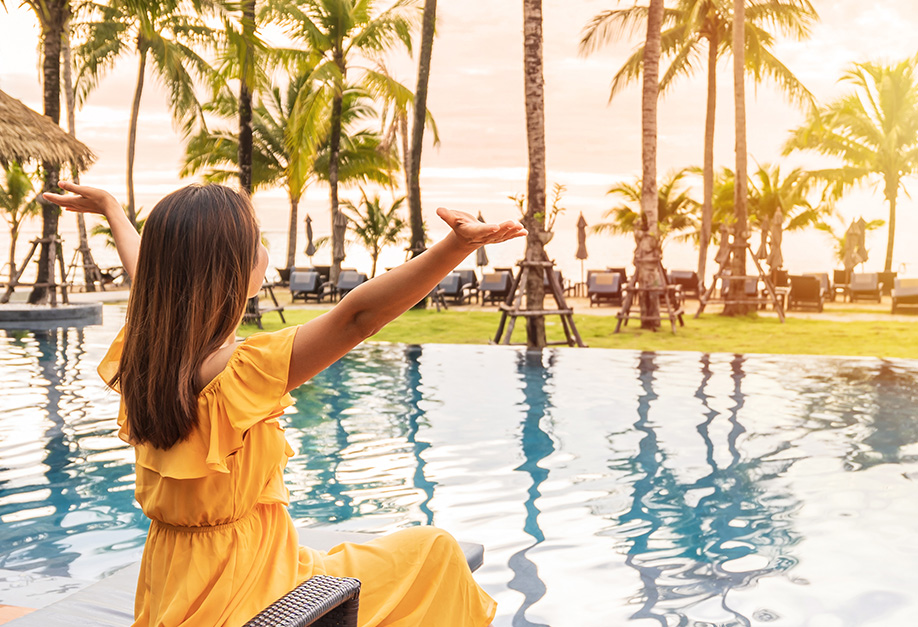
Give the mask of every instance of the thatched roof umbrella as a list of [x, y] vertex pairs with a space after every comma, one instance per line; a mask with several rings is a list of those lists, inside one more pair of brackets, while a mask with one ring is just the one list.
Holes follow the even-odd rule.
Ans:
[[61, 166], [69, 165], [83, 171], [95, 160], [95, 156], [87, 146], [69, 135], [48, 117], [40, 114], [0, 90], [0, 164], [6, 164], [12, 161], [23, 163], [34, 161], [45, 162]]

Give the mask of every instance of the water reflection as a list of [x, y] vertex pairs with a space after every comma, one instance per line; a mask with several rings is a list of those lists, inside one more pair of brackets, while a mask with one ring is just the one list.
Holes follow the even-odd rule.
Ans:
[[424, 517], [424, 524], [432, 525], [434, 520], [434, 514], [430, 507], [437, 483], [428, 479], [425, 473], [426, 462], [423, 456], [424, 451], [430, 448], [430, 443], [418, 439], [418, 434], [426, 412], [421, 407], [423, 399], [420, 359], [423, 350], [421, 345], [410, 345], [405, 347], [404, 355], [407, 365], [404, 378], [405, 386], [405, 405], [407, 432], [406, 437], [411, 446], [412, 452], [416, 462], [416, 467], [412, 477], [415, 488], [424, 494], [424, 499], [418, 506]]
[[[731, 363], [732, 401], [726, 420], [729, 428], [724, 442], [715, 445], [710, 426], [722, 416], [710, 406], [706, 389], [713, 375], [709, 355], [701, 358], [701, 383], [694, 396], [702, 403], [704, 420], [695, 427], [705, 445], [708, 474], [690, 482], [683, 481], [668, 463], [668, 455], [659, 442], [657, 431], [666, 422], [653, 420], [651, 409], [658, 396], [655, 390], [658, 368], [655, 353], [641, 353], [638, 363], [638, 378], [641, 388], [634, 428], [643, 434], [636, 456], [629, 461], [634, 473], [631, 508], [620, 517], [618, 523], [628, 536], [627, 564], [639, 573], [641, 584], [640, 596], [631, 600], [640, 606], [632, 618], [650, 619], [662, 626], [677, 624], [728, 627], [752, 625], [749, 618], [730, 606], [728, 593], [754, 584], [759, 577], [779, 573], [793, 566], [797, 560], [787, 552], [799, 538], [790, 524], [790, 513], [800, 505], [792, 495], [776, 493], [776, 486], [768, 482], [785, 471], [794, 461], [769, 461], [774, 454], [746, 460], [740, 451], [740, 439], [746, 430], [738, 417], [746, 401], [742, 390], [744, 357], [736, 355]], [[729, 463], [720, 466], [715, 457], [715, 449], [727, 449]], [[776, 616], [766, 608], [758, 608], [757, 616]]]
[[551, 406], [549, 386], [555, 353], [548, 353], [547, 357], [538, 351], [527, 351], [518, 353], [517, 368], [521, 380], [526, 406], [520, 437], [525, 462], [513, 470], [529, 474], [531, 481], [524, 504], [526, 512], [524, 532], [532, 538], [533, 542], [510, 557], [508, 564], [514, 575], [507, 587], [523, 593], [524, 601], [513, 615], [513, 627], [547, 627], [540, 623], [530, 622], [526, 617], [526, 611], [544, 597], [547, 591], [544, 582], [540, 579], [537, 565], [526, 555], [531, 549], [544, 541], [544, 534], [539, 525], [539, 511], [537, 501], [541, 496], [540, 487], [549, 475], [548, 470], [540, 466], [539, 462], [551, 455], [556, 450], [552, 439], [542, 428], [542, 420], [548, 418]]
[[[295, 517], [306, 523], [354, 521], [353, 527], [384, 529], [438, 521], [460, 535], [487, 544], [486, 563], [477, 576], [501, 601], [497, 626], [568, 625], [571, 604], [578, 604], [583, 626], [629, 623], [720, 627], [764, 623], [807, 624], [816, 605], [840, 624], [865, 624], [882, 597], [885, 624], [905, 624], [918, 610], [918, 579], [910, 565], [918, 556], [909, 521], [918, 518], [913, 492], [918, 475], [918, 362], [717, 355], [545, 351], [539, 356], [508, 349], [364, 345], [294, 394], [298, 407], [286, 417], [289, 438], [299, 452], [286, 473]], [[94, 370], [113, 329], [0, 335], [0, 567], [94, 579], [138, 557], [148, 523], [133, 502], [133, 454], [115, 436], [116, 395], [106, 393]], [[838, 553], [845, 542], [855, 546], [856, 559]], [[603, 622], [604, 612], [615, 612], [616, 621]]]
[[[101, 415], [93, 397], [102, 383], [87, 382], [83, 369], [86, 352], [84, 329], [57, 329], [22, 333], [4, 338], [3, 351], [13, 358], [4, 358], [0, 370], [10, 387], [3, 391], [13, 399], [23, 393], [35, 403], [28, 407], [13, 407], [3, 440], [0, 473], [0, 543], [5, 549], [0, 555], [0, 567], [24, 568], [48, 575], [78, 576], [83, 564], [93, 553], [117, 547], [121, 554], [98, 557], [96, 567], [109, 572], [132, 560], [142, 544], [142, 516], [132, 502], [132, 467], [125, 463], [126, 447], [113, 435], [114, 415]], [[53, 552], [41, 541], [53, 542]], [[30, 373], [23, 381], [22, 372]]]

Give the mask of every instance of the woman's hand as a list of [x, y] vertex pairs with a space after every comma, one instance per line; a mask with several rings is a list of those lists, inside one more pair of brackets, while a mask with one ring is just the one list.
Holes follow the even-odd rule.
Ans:
[[437, 212], [438, 216], [448, 224], [455, 234], [465, 245], [476, 248], [483, 245], [497, 243], [518, 237], [524, 236], [528, 233], [519, 222], [511, 220], [502, 223], [498, 225], [479, 222], [475, 217], [467, 213], [438, 207]]
[[115, 212], [123, 213], [123, 209], [114, 197], [104, 190], [86, 186], [82, 186], [66, 181], [59, 181], [58, 186], [63, 190], [72, 193], [68, 195], [63, 195], [52, 193], [43, 194], [45, 199], [68, 210], [83, 213], [90, 213], [102, 215], [109, 219], [113, 216]]

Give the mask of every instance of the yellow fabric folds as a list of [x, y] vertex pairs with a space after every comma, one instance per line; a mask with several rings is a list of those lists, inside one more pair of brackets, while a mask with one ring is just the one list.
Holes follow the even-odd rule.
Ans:
[[[143, 556], [135, 601], [135, 627], [234, 627], [242, 624], [298, 584], [316, 574], [357, 577], [362, 583], [359, 620], [361, 627], [401, 626], [485, 627], [493, 618], [497, 606], [474, 582], [457, 543], [445, 532], [432, 528], [411, 528], [361, 545], [343, 544], [326, 554], [298, 544], [296, 530], [286, 509], [289, 499], [282, 472], [293, 451], [278, 420], [293, 399], [285, 392], [295, 327], [276, 332], [253, 335], [235, 350], [225, 369], [198, 395], [198, 426], [189, 438], [165, 451], [136, 444], [136, 499], [151, 522]], [[101, 363], [99, 373], [108, 383], [117, 369], [123, 345], [122, 330]], [[119, 437], [132, 444], [123, 402], [118, 415]]]

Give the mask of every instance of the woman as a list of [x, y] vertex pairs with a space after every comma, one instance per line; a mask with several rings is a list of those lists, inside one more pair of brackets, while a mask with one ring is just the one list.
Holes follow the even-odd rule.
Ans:
[[353, 290], [329, 312], [303, 325], [236, 341], [236, 330], [248, 298], [260, 291], [268, 261], [249, 198], [219, 185], [185, 187], [163, 198], [150, 213], [141, 239], [113, 197], [102, 190], [61, 182], [68, 195], [44, 194], [47, 199], [69, 210], [102, 215], [108, 220], [122, 263], [133, 284], [124, 327], [98, 369], [108, 384], [122, 394], [118, 435], [134, 447], [136, 456], [136, 498], [151, 522], [144, 551], [135, 604], [135, 626], [236, 626], [244, 623], [276, 599], [313, 575], [349, 576], [362, 580], [359, 625], [419, 625], [483, 627], [491, 622], [497, 605], [474, 583], [458, 544], [446, 533], [433, 528], [414, 527], [361, 545], [343, 544], [326, 553], [298, 546], [296, 530], [286, 508], [290, 500], [281, 475], [291, 451], [277, 419], [292, 402], [289, 392], [331, 364], [428, 294], [446, 274], [481, 245], [500, 242], [526, 234], [518, 222], [484, 225], [468, 214], [441, 209], [437, 213], [452, 229], [451, 233], [427, 252]]

